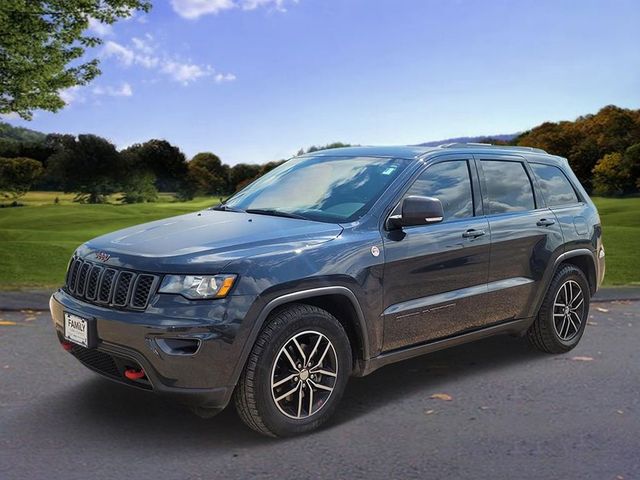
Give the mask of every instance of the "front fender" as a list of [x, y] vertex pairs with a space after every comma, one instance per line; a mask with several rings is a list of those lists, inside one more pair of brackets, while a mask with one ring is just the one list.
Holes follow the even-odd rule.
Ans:
[[356, 328], [362, 344], [364, 358], [368, 359], [371, 355], [371, 335], [376, 331], [367, 324], [366, 317], [357, 296], [350, 288], [340, 285], [321, 286], [285, 293], [270, 295], [270, 300], [265, 303], [263, 299], [260, 300], [259, 312], [248, 333], [246, 341], [233, 373], [233, 382], [237, 383], [255, 342], [270, 314], [278, 307], [285, 304], [292, 303], [327, 295], [339, 295], [348, 299], [356, 312], [357, 322]]

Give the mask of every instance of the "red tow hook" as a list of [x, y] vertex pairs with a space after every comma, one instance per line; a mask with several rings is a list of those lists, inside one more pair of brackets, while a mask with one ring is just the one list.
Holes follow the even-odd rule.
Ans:
[[74, 344], [70, 342], [65, 341], [61, 341], [63, 342], [60, 342], [62, 347], [65, 351], [70, 351], [74, 348]]
[[125, 377], [130, 380], [136, 380], [141, 379], [145, 377], [145, 373], [143, 369], [138, 370], [132, 369], [126, 369], [124, 372]]

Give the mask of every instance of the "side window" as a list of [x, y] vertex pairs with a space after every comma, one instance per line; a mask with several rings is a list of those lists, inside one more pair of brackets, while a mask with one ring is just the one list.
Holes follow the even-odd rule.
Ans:
[[423, 172], [409, 189], [405, 196], [415, 195], [437, 197], [442, 203], [444, 212], [444, 221], [473, 216], [473, 197], [468, 162], [464, 160], [441, 162], [429, 167]]
[[510, 212], [531, 210], [535, 209], [535, 202], [531, 182], [523, 164], [519, 162], [486, 160], [481, 161], [485, 181], [487, 201], [489, 208], [489, 213], [494, 214]]
[[541, 191], [548, 207], [579, 203], [579, 200], [573, 187], [563, 172], [558, 167], [541, 164], [529, 163], [537, 179]]

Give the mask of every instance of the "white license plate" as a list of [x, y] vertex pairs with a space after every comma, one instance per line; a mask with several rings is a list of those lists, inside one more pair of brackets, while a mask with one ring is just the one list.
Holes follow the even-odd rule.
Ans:
[[88, 321], [76, 315], [64, 312], [65, 327], [65, 331], [64, 335], [66, 339], [88, 348]]

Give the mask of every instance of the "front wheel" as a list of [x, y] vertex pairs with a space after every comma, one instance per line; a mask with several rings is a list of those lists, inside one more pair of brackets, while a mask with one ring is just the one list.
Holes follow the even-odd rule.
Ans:
[[574, 348], [580, 340], [584, 332], [588, 318], [590, 297], [589, 285], [583, 272], [574, 265], [565, 265], [558, 270], [554, 276], [539, 312], [534, 322], [528, 330], [528, 338], [531, 344], [540, 350], [549, 353], [564, 353]]
[[317, 428], [333, 414], [342, 395], [352, 367], [351, 350], [348, 338], [342, 326], [335, 317], [318, 307], [302, 304], [292, 304], [275, 313], [258, 337], [235, 391], [235, 405], [240, 417], [248, 426], [261, 433], [272, 436], [289, 436], [306, 432]]

